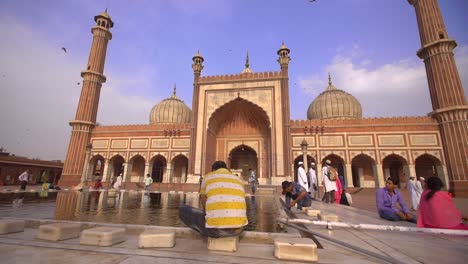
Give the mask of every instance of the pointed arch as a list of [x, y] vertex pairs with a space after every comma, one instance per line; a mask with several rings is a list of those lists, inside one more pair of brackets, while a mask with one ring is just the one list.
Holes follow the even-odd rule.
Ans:
[[376, 161], [370, 156], [364, 153], [362, 153], [355, 156], [351, 161], [351, 166], [353, 186], [356, 187], [365, 187], [374, 188], [378, 186], [377, 169], [376, 165]]
[[152, 157], [150, 162], [151, 164], [152, 169], [150, 173], [151, 176], [154, 182], [164, 182], [167, 169], [167, 160], [163, 155], [159, 154], [158, 154], [153, 157]]
[[399, 187], [405, 187], [408, 180], [410, 172], [409, 171], [408, 162], [405, 158], [400, 155], [392, 153], [385, 156], [382, 160], [382, 165], [384, 173], [384, 178], [386, 179], [390, 177], [396, 179]]
[[188, 159], [186, 155], [182, 154], [177, 154], [179, 155], [174, 156], [172, 160], [171, 159], [172, 173], [172, 177], [171, 175], [168, 177], [172, 178], [171, 182], [178, 183], [185, 183], [187, 177], [188, 167]]
[[245, 144], [241, 144], [233, 148], [229, 151], [228, 160], [228, 166], [234, 174], [238, 174], [243, 180], [248, 181], [249, 173], [249, 168], [257, 172], [258, 172], [258, 155], [256, 151], [251, 147]]

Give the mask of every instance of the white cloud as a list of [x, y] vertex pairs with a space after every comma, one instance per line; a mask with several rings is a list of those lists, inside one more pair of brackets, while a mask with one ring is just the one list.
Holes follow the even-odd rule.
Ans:
[[[424, 63], [417, 58], [407, 59], [371, 68], [371, 58], [363, 58], [358, 47], [354, 46], [349, 55], [343, 55], [343, 49], [338, 49], [338, 53], [329, 65], [328, 65], [318, 74], [314, 74], [307, 77], [299, 77], [299, 81], [304, 90], [314, 98], [322, 92], [328, 83], [322, 78], [330, 72], [332, 76], [333, 83], [336, 87], [352, 94], [360, 101], [363, 109], [363, 115], [367, 117], [380, 116], [404, 116], [425, 115], [432, 111]], [[462, 46], [455, 50], [455, 54], [456, 60], [466, 96], [468, 88], [468, 46]]]
[[[0, 34], [2, 38], [2, 44], [0, 50], [0, 100], [0, 145], [6, 148], [9, 152], [30, 157], [38, 157], [44, 159], [64, 159], [68, 145], [71, 128], [67, 123], [74, 118], [81, 89], [77, 82], [82, 82], [80, 71], [84, 69], [84, 58], [74, 58], [70, 53], [66, 54], [50, 40], [37, 33], [31, 28], [4, 18], [0, 20]], [[122, 93], [124, 85], [141, 84], [137, 78], [146, 73], [139, 73], [122, 76], [106, 71], [109, 82], [103, 85], [101, 92], [101, 99], [98, 114], [98, 122], [105, 124], [119, 124], [148, 123], [149, 112], [154, 101], [138, 96], [128, 96]], [[130, 79], [125, 76], [137, 76]]]

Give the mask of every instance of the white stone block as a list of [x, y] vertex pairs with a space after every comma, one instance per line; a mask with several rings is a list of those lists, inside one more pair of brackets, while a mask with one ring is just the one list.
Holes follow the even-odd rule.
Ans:
[[103, 227], [98, 227], [94, 228], [88, 229], [82, 232], [80, 240], [80, 244], [87, 245], [106, 246], [110, 246], [122, 242], [126, 240], [125, 228]]
[[39, 226], [36, 238], [40, 239], [53, 241], [57, 241], [75, 238], [80, 236], [81, 226], [80, 224], [66, 223], [55, 223], [49, 224]]
[[238, 236], [234, 236], [236, 237], [232, 237], [214, 238], [208, 237], [208, 250], [220, 251], [235, 252], [238, 250], [239, 238]]
[[319, 220], [323, 221], [332, 222], [338, 222], [338, 216], [334, 214], [324, 214], [320, 213], [318, 216]]
[[0, 219], [0, 234], [6, 234], [11, 233], [20, 232], [24, 231], [25, 221], [21, 220], [14, 220], [4, 219]]
[[322, 212], [320, 210], [312, 209], [307, 209], [306, 211], [306, 215], [316, 217]]
[[317, 247], [313, 240], [306, 238], [283, 238], [285, 237], [275, 239], [274, 246], [274, 256], [279, 259], [284, 260], [288, 260], [310, 262], [314, 262], [318, 261]]
[[139, 248], [167, 248], [174, 247], [175, 245], [175, 231], [173, 230], [151, 230], [151, 229], [145, 231], [139, 235]]

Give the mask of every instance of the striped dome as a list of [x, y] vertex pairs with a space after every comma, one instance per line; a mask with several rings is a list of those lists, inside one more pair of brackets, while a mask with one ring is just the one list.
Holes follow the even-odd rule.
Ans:
[[174, 85], [174, 91], [172, 96], [162, 101], [153, 107], [150, 114], [150, 124], [173, 123], [189, 123], [191, 120], [191, 110], [181, 99], [177, 97], [176, 93], [176, 89]]
[[339, 89], [332, 85], [330, 77], [329, 79], [329, 84], [325, 91], [320, 94], [310, 105], [307, 112], [307, 117], [309, 120], [314, 119], [349, 119], [362, 118], [362, 110], [361, 105], [355, 97], [348, 93]]

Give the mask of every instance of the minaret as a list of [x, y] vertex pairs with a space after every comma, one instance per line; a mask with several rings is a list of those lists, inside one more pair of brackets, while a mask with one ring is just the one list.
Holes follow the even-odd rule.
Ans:
[[192, 107], [191, 132], [191, 138], [189, 159], [189, 163], [188, 176], [200, 176], [198, 175], [194, 175], [196, 157], [195, 159], [196, 151], [196, 139], [197, 133], [196, 129], [197, 129], [198, 114], [199, 92], [200, 85], [199, 84], [199, 79], [201, 75], [201, 72], [203, 68], [203, 63], [204, 59], [198, 51], [192, 59], [193, 63], [192, 68], [194, 72], [193, 94]]
[[107, 47], [108, 41], [112, 39], [112, 34], [110, 31], [114, 24], [106, 10], [102, 13], [94, 17], [96, 24], [91, 30], [93, 38], [91, 49], [86, 69], [80, 73], [83, 80], [83, 84], [75, 119], [70, 122], [72, 131], [67, 154], [60, 183], [61, 186], [69, 186], [79, 184], [85, 162], [85, 155], [86, 149], [90, 141], [91, 132], [96, 123], [96, 119], [99, 101], [101, 86], [107, 80], [103, 74]]
[[439, 125], [450, 182], [450, 191], [459, 195], [468, 196], [468, 107], [459, 75], [454, 59], [453, 50], [457, 45], [456, 41], [448, 36], [437, 0], [408, 0], [409, 3], [415, 7], [422, 48], [417, 53], [418, 57], [424, 60], [433, 110], [430, 115], [438, 120]]
[[288, 47], [283, 43], [277, 53], [279, 56], [278, 61], [280, 65], [281, 69], [281, 107], [282, 111], [283, 139], [283, 150], [284, 172], [284, 176], [291, 176], [290, 173], [292, 173], [291, 168], [291, 146], [290, 142], [291, 138], [290, 133], [290, 114], [289, 91], [289, 79], [288, 66], [291, 59], [289, 56], [290, 51]]
[[241, 73], [253, 73], [253, 72], [250, 68], [249, 55], [247, 50], [246, 60], [245, 67]]

